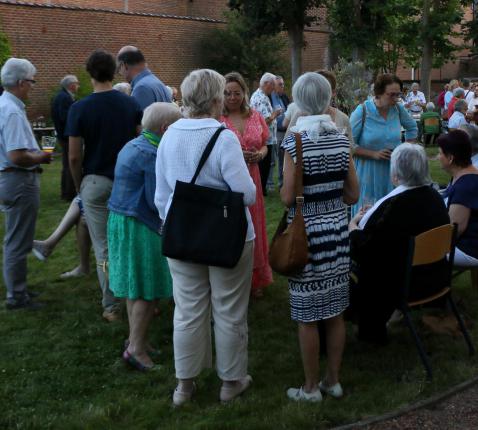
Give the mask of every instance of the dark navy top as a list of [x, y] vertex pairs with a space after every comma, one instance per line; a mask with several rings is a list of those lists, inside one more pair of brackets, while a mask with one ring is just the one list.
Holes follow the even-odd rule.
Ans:
[[444, 197], [448, 197], [448, 207], [452, 204], [458, 204], [469, 208], [471, 212], [467, 228], [458, 239], [457, 243], [457, 247], [466, 254], [478, 259], [478, 174], [467, 174], [462, 176], [454, 183], [449, 185], [444, 193]]
[[72, 105], [69, 112], [65, 133], [66, 136], [82, 137], [84, 141], [83, 173], [85, 176], [91, 174], [101, 175], [113, 179], [117, 155], [126, 143], [137, 136], [137, 126], [141, 124], [142, 110], [135, 99], [115, 90], [94, 93]]

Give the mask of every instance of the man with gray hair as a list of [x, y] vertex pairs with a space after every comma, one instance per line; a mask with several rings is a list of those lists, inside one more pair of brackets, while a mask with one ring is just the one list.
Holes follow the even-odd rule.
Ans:
[[266, 143], [268, 151], [266, 156], [260, 161], [259, 165], [263, 195], [267, 196], [267, 182], [271, 165], [271, 158], [273, 149], [273, 145], [277, 145], [277, 139], [276, 135], [277, 131], [277, 123], [276, 118], [282, 113], [282, 109], [273, 110], [271, 99], [271, 95], [275, 87], [275, 80], [276, 76], [271, 73], [264, 73], [260, 80], [259, 88], [252, 94], [250, 101], [250, 106], [261, 114], [269, 128], [269, 136]]
[[73, 75], [65, 75], [60, 82], [61, 89], [53, 99], [51, 109], [51, 116], [54, 123], [56, 133], [58, 142], [62, 148], [62, 162], [61, 185], [61, 199], [70, 201], [75, 197], [76, 193], [75, 186], [69, 168], [69, 158], [68, 137], [64, 135], [69, 109], [75, 100], [75, 96], [79, 88], [80, 84], [78, 78]]
[[36, 221], [39, 204], [39, 175], [42, 170], [39, 164], [49, 164], [52, 160], [52, 155], [40, 150], [25, 112], [25, 102], [35, 83], [36, 68], [26, 59], [9, 58], [0, 71], [1, 81], [5, 90], [0, 99], [0, 208], [5, 214], [5, 226], [3, 256], [3, 275], [6, 288], [6, 308], [10, 310], [22, 308], [37, 309], [42, 305], [32, 301], [32, 292], [27, 290], [27, 255], [32, 249]]
[[143, 110], [154, 102], [172, 102], [172, 95], [161, 80], [152, 73], [148, 67], [143, 53], [136, 46], [123, 46], [117, 54], [117, 72], [130, 84], [132, 89], [131, 96], [135, 98]]
[[450, 131], [457, 129], [462, 125], [468, 123], [465, 116], [468, 107], [466, 101], [463, 99], [459, 99], [454, 105], [454, 112], [450, 119], [448, 123], [448, 127]]
[[405, 106], [409, 111], [410, 113], [414, 114], [418, 114], [422, 112], [425, 107], [426, 103], [426, 99], [424, 93], [419, 90], [419, 84], [415, 82], [411, 85], [411, 89], [408, 93], [405, 100]]
[[472, 150], [472, 158], [471, 158], [473, 166], [478, 169], [478, 127], [477, 125], [469, 124], [463, 124], [458, 128], [461, 130], [465, 131], [468, 135], [470, 139]]
[[423, 131], [424, 135], [424, 142], [425, 146], [433, 144], [435, 140], [441, 132], [441, 122], [439, 113], [435, 111], [435, 107], [434, 103], [430, 102], [426, 106], [426, 112], [422, 113], [420, 117], [420, 127]]

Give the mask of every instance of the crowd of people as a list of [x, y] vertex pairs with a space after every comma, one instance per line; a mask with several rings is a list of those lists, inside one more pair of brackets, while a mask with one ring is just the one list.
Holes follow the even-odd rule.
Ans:
[[[462, 267], [478, 267], [478, 126], [467, 123], [477, 109], [478, 89], [464, 91], [457, 83], [450, 83], [451, 96], [444, 94], [442, 112], [436, 114], [415, 83], [404, 97], [402, 80], [391, 74], [377, 75], [373, 96], [356, 107], [349, 118], [333, 104], [337, 84], [334, 74], [326, 70], [302, 74], [292, 86], [292, 103], [285, 94], [284, 78], [265, 72], [251, 98], [244, 78], [235, 71], [224, 76], [208, 68], [190, 72], [181, 83], [181, 108], [176, 101], [178, 91], [167, 86], [149, 70], [143, 53], [135, 46], [124, 46], [115, 57], [104, 50], [95, 50], [85, 62], [93, 87], [93, 94], [75, 102], [79, 81], [74, 75], [65, 76], [51, 109], [62, 154], [61, 197], [71, 204], [57, 229], [46, 240], [34, 240], [36, 219], [38, 214], [41, 165], [51, 163], [53, 155], [40, 149], [26, 116], [25, 103], [35, 83], [36, 68], [26, 59], [10, 58], [1, 69], [1, 81], [6, 90], [0, 98], [0, 204], [5, 216], [3, 267], [7, 309], [38, 309], [42, 306], [27, 287], [27, 255], [31, 250], [41, 261], [48, 258], [63, 236], [76, 225], [80, 260], [78, 266], [60, 276], [66, 279], [87, 275], [90, 270], [89, 252], [92, 244], [102, 298], [103, 318], [111, 323], [119, 319], [125, 301], [129, 328], [122, 359], [138, 371], [152, 371], [158, 351], [148, 340], [148, 332], [158, 299], [174, 297], [174, 362], [178, 383], [172, 397], [175, 406], [189, 402], [196, 392], [195, 380], [204, 368], [212, 366], [212, 330], [214, 334], [217, 373], [222, 382], [218, 399], [228, 403], [248, 389], [253, 380], [248, 371], [248, 310], [250, 298], [261, 298], [273, 279], [269, 258], [264, 198], [275, 186], [275, 170], [277, 166], [280, 199], [289, 210], [288, 221], [294, 217], [297, 194], [295, 179], [298, 143], [301, 139], [303, 170], [303, 212], [308, 245], [308, 262], [300, 272], [288, 277], [291, 319], [296, 320], [305, 381], [285, 393], [291, 400], [319, 402], [324, 394], [337, 398], [344, 394], [339, 375], [345, 343], [344, 312], [349, 309], [359, 323], [358, 339], [380, 345], [387, 342], [387, 322], [398, 305], [397, 298], [403, 276], [396, 262], [406, 258], [402, 240], [448, 222], [458, 225], [455, 263]], [[215, 145], [196, 179], [197, 185], [242, 193], [247, 230], [241, 256], [232, 269], [163, 257], [161, 234], [173, 200], [177, 182], [191, 182], [207, 144], [219, 132]], [[439, 163], [452, 180], [441, 194], [432, 186], [425, 149], [415, 142], [420, 135], [438, 135]], [[443, 263], [413, 273], [419, 296], [430, 294], [441, 285]], [[321, 336], [325, 336], [327, 367], [321, 378], [319, 355]], [[449, 132], [440, 135], [443, 112], [453, 112], [448, 124]], [[392, 281], [384, 289], [376, 266]], [[126, 82], [112, 86], [117, 74]], [[456, 113], [466, 118], [454, 126]], [[464, 100], [472, 90], [473, 95], [465, 109]]]

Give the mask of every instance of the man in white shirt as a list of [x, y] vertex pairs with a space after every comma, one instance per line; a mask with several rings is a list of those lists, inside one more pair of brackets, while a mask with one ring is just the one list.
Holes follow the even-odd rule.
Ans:
[[409, 111], [410, 113], [414, 114], [418, 114], [422, 113], [426, 105], [426, 100], [425, 96], [423, 92], [419, 91], [419, 84], [414, 82], [411, 86], [411, 91], [407, 95], [405, 101], [405, 106]]
[[465, 99], [467, 102], [469, 104], [471, 100], [474, 96], [473, 88], [471, 87], [470, 80], [465, 78], [462, 81], [463, 88], [465, 92]]
[[467, 124], [465, 115], [468, 107], [466, 102], [464, 99], [460, 99], [455, 103], [454, 108], [454, 112], [450, 119], [448, 123], [448, 127], [450, 131], [457, 129], [462, 125]]
[[40, 308], [41, 304], [32, 301], [33, 293], [27, 289], [27, 256], [32, 248], [39, 202], [39, 186], [41, 169], [40, 164], [52, 162], [52, 155], [40, 150], [25, 112], [25, 103], [31, 90], [34, 88], [36, 69], [27, 59], [10, 58], [1, 69], [1, 80], [5, 90], [0, 99], [0, 209], [5, 215], [3, 276], [7, 294], [6, 309], [11, 310], [25, 308], [33, 310]]

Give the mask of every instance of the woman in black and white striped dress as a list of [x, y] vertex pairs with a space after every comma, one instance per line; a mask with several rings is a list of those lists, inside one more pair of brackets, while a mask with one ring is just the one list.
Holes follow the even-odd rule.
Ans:
[[[291, 388], [286, 392], [290, 398], [296, 400], [318, 401], [322, 399], [321, 391], [336, 397], [342, 396], [342, 389], [338, 379], [345, 339], [345, 328], [342, 314], [349, 304], [349, 244], [346, 205], [355, 203], [358, 199], [359, 187], [350, 151], [350, 144], [346, 136], [337, 130], [329, 115], [323, 115], [330, 103], [331, 89], [329, 82], [321, 75], [307, 72], [298, 79], [293, 88], [294, 100], [301, 110], [312, 114], [298, 119], [297, 124], [291, 131], [301, 134], [303, 146], [303, 177], [305, 202], [303, 208], [309, 247], [309, 262], [301, 273], [289, 279], [291, 318], [299, 323], [299, 339], [306, 382], [299, 388]], [[289, 221], [293, 217], [295, 200], [294, 177], [296, 154], [295, 139], [293, 133], [282, 143], [285, 150], [284, 184], [281, 190], [281, 200], [290, 208]], [[328, 363], [325, 377], [319, 384], [319, 339], [317, 324], [319, 320], [325, 320], [327, 339]]]

